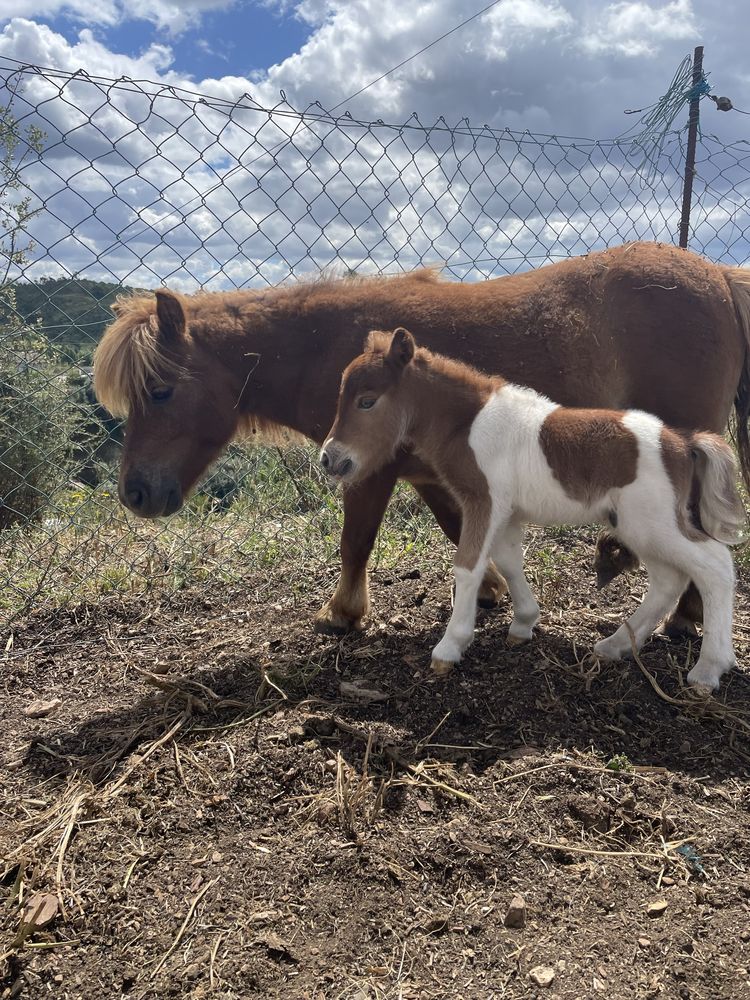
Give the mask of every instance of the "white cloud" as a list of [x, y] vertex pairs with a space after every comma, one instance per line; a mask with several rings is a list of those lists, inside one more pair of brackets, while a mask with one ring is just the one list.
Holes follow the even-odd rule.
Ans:
[[0, 35], [0, 55], [42, 66], [73, 72], [83, 69], [89, 74], [116, 77], [124, 75], [136, 77], [158, 78], [166, 74], [169, 80], [168, 70], [172, 57], [171, 49], [163, 44], [153, 43], [139, 57], [132, 57], [113, 52], [95, 38], [90, 29], [80, 30], [77, 42], [71, 44], [67, 39], [47, 26], [19, 18], [12, 21]]
[[76, 20], [90, 24], [113, 25], [120, 21], [120, 9], [116, 0], [103, 0], [95, 2], [91, 0], [4, 0], [0, 21], [10, 20], [14, 18], [52, 18], [64, 14]]
[[216, 10], [224, 10], [234, 5], [238, 0], [174, 0], [170, 3], [165, 0], [120, 0], [121, 20], [139, 18], [150, 21], [158, 28], [167, 30], [174, 34], [178, 34], [200, 23], [202, 17], [205, 13]]
[[592, 52], [618, 52], [628, 57], [655, 56], [664, 44], [677, 40], [698, 40], [698, 30], [691, 0], [676, 0], [660, 5], [625, 0], [603, 7], [597, 18], [588, 22], [581, 40], [582, 47]]
[[175, 35], [199, 23], [204, 12], [230, 8], [238, 0], [146, 0], [4, 0], [0, 23], [17, 18], [41, 18], [48, 19], [64, 16], [87, 25], [112, 26], [128, 20], [141, 19], [152, 23], [159, 29], [165, 30]]

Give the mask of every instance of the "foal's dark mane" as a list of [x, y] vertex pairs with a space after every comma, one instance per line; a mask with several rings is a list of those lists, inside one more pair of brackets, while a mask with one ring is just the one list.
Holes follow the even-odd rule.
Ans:
[[[422, 346], [417, 346], [413, 363], [416, 369], [421, 372], [429, 371], [430, 375], [437, 379], [444, 377], [452, 384], [458, 383], [463, 387], [485, 394], [494, 390], [507, 382], [501, 375], [491, 375], [466, 362], [450, 358], [441, 354], [436, 354]], [[366, 344], [366, 352], [378, 357], [387, 355], [391, 340], [392, 333], [373, 330], [368, 336]]]

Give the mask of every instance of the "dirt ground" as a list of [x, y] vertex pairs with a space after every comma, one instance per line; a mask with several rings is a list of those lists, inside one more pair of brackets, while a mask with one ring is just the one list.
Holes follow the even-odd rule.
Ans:
[[[644, 586], [639, 574], [598, 593], [593, 584], [591, 541], [556, 535], [531, 560], [544, 614], [537, 640], [521, 649], [506, 647], [507, 605], [481, 614], [475, 643], [454, 675], [440, 682], [429, 675], [429, 652], [450, 612], [450, 581], [420, 559], [372, 576], [373, 612], [366, 632], [341, 639], [313, 635], [311, 618], [335, 583], [335, 570], [316, 572], [302, 597], [288, 593], [283, 567], [244, 586], [207, 588], [158, 599], [119, 599], [31, 614], [2, 636], [0, 782], [0, 998], [234, 998], [464, 1000], [499, 998], [740, 1000], [750, 997], [750, 652], [749, 573], [740, 574], [736, 635], [741, 669], [726, 677], [715, 700], [696, 697], [682, 686], [695, 649], [654, 639], [637, 663], [599, 664], [586, 654], [598, 636], [612, 632]], [[514, 895], [524, 900], [514, 912], [522, 926], [505, 926]]]

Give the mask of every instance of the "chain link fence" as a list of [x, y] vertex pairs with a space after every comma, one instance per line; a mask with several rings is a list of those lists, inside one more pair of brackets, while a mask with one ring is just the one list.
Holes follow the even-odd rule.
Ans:
[[[468, 121], [423, 123], [414, 115], [400, 125], [330, 114], [316, 102], [301, 112], [282, 98], [274, 108], [261, 107], [249, 96], [210, 96], [150, 82], [66, 73], [0, 60], [0, 359], [0, 619], [40, 605], [100, 599], [104, 593], [178, 589], [201, 580], [241, 580], [244, 574], [286, 559], [292, 587], [309, 579], [311, 561], [323, 571], [335, 565], [340, 505], [318, 475], [309, 450], [230, 449], [182, 514], [166, 522], [148, 523], [129, 517], [116, 501], [116, 480], [121, 428], [97, 407], [91, 388], [91, 356], [117, 293], [166, 285], [182, 291], [254, 287], [321, 273], [392, 273], [438, 263], [453, 280], [477, 281], [630, 240], [677, 241], [684, 162], [684, 131], [668, 132], [655, 147], [635, 138], [599, 141], [473, 127]], [[750, 143], [727, 144], [704, 133], [698, 145], [690, 247], [722, 262], [742, 264], [750, 257]], [[380, 540], [379, 558], [393, 562], [431, 538], [432, 524], [417, 515], [417, 502], [405, 490], [398, 493]]]

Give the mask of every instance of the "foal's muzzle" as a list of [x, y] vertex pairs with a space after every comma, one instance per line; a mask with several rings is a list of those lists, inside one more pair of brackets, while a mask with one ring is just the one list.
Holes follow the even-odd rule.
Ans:
[[121, 502], [138, 516], [146, 518], [153, 518], [161, 516], [168, 516], [179, 510], [183, 504], [183, 498], [181, 486], [177, 481], [171, 480], [162, 481], [157, 484], [151, 483], [144, 477], [137, 474], [131, 474], [120, 484], [119, 495]]
[[324, 444], [320, 454], [320, 463], [326, 474], [333, 478], [339, 479], [343, 478], [353, 471], [354, 464], [351, 458], [334, 441], [329, 441]]

